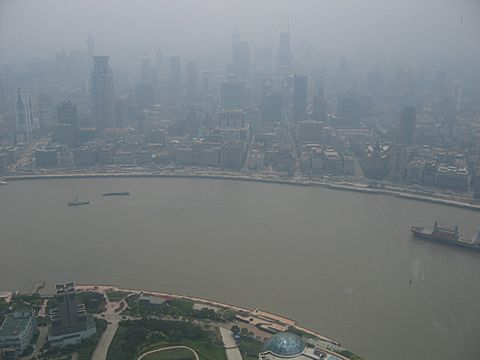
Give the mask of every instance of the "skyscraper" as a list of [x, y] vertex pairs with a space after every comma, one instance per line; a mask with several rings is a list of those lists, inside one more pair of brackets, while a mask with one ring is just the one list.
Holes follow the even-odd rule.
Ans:
[[307, 98], [308, 80], [307, 76], [303, 75], [295, 75], [294, 80], [293, 108], [293, 120], [297, 122], [305, 120], [306, 114]]
[[160, 47], [157, 47], [157, 49], [155, 59], [155, 65], [156, 77], [159, 82], [162, 78], [163, 80], [163, 58], [162, 51]]
[[113, 74], [108, 62], [109, 56], [94, 56], [94, 67], [91, 73], [91, 106], [93, 118], [97, 129], [106, 129], [114, 126], [114, 105], [113, 82]]
[[236, 29], [232, 37], [232, 48], [233, 62], [231, 70], [238, 77], [244, 79], [248, 77], [250, 64], [249, 45], [247, 41], [242, 41], [239, 35]]
[[401, 113], [398, 135], [398, 139], [399, 143], [406, 144], [412, 144], [414, 140], [415, 131], [416, 123], [416, 112], [415, 107], [411, 106], [407, 106], [409, 107], [405, 107]]
[[87, 55], [89, 59], [90, 59], [95, 56], [95, 43], [94, 38], [92, 34], [89, 34], [87, 38]]
[[292, 68], [292, 58], [293, 58], [290, 47], [290, 32], [281, 32], [279, 39], [279, 46], [277, 56], [277, 65], [279, 72], [283, 73], [287, 73], [291, 72]]
[[31, 96], [29, 90], [26, 88], [19, 87], [17, 90], [17, 96], [15, 104], [15, 108], [16, 128], [17, 133], [23, 135], [24, 139], [27, 140], [31, 139], [34, 126], [34, 121], [33, 117]]
[[352, 94], [347, 94], [339, 98], [337, 102], [337, 115], [340, 119], [341, 123], [345, 126], [350, 127], [356, 127], [360, 125], [361, 115], [360, 101], [357, 97]]
[[244, 82], [235, 81], [234, 79], [229, 79], [228, 81], [221, 83], [220, 95], [221, 99], [221, 109], [244, 109], [246, 105], [246, 90]]
[[88, 73], [88, 69], [89, 69], [93, 66], [93, 62], [94, 62], [93, 58], [95, 55], [95, 42], [94, 38], [92, 34], [89, 34], [86, 41], [87, 49], [87, 65], [86, 63], [87, 68], [86, 72]]
[[190, 61], [186, 68], [186, 99], [189, 103], [193, 103], [197, 101], [199, 96], [199, 90], [198, 71], [195, 62]]
[[78, 135], [78, 128], [77, 107], [71, 101], [67, 101], [57, 106], [57, 124], [54, 128], [52, 136], [52, 141], [61, 144], [67, 143], [72, 146], [76, 144], [76, 140]]
[[172, 85], [177, 86], [180, 84], [181, 76], [181, 61], [179, 56], [173, 56], [169, 58], [170, 66], [170, 81]]
[[317, 94], [313, 97], [313, 120], [316, 121], [324, 121], [326, 117], [327, 111], [327, 104], [323, 94], [323, 87], [319, 87]]
[[62, 103], [58, 106], [57, 107], [57, 120], [58, 124], [68, 124], [76, 127], [77, 125], [77, 107], [71, 101], [67, 101], [67, 102]]
[[282, 100], [283, 94], [280, 90], [267, 94], [263, 106], [263, 122], [280, 122], [282, 119]]

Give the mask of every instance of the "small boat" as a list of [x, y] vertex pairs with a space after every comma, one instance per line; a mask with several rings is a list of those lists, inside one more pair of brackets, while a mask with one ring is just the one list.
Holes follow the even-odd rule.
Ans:
[[109, 193], [103, 193], [102, 196], [128, 196], [131, 194], [128, 192], [113, 192]]
[[3, 180], [0, 180], [0, 185], [7, 185], [8, 184], [7, 181]]
[[78, 199], [78, 195], [76, 195], [74, 200], [70, 202], [68, 202], [68, 206], [74, 206], [87, 205], [91, 202], [87, 201], [83, 201]]

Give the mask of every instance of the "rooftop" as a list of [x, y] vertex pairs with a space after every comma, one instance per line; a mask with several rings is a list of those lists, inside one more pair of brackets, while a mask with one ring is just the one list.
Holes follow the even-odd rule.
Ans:
[[24, 331], [28, 324], [31, 318], [31, 314], [26, 314], [22, 315], [18, 315], [10, 316], [6, 317], [3, 323], [0, 327], [0, 337], [7, 337], [16, 336], [20, 334]]
[[303, 340], [298, 336], [292, 333], [284, 332], [285, 333], [280, 333], [274, 336], [264, 344], [262, 352], [270, 352], [277, 356], [284, 357], [295, 357], [301, 354], [305, 349], [305, 344]]

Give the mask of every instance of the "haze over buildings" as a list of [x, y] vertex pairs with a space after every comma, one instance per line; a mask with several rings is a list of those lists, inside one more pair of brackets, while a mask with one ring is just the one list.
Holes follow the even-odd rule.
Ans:
[[[183, 0], [179, 1], [5, 0], [0, 1], [0, 184], [3, 190], [11, 181], [56, 178], [133, 177], [230, 179], [309, 186], [312, 196], [319, 187], [413, 199], [474, 210], [480, 210], [480, 4], [473, 0], [340, 1], [282, 0]], [[94, 320], [77, 301], [77, 292], [72, 282], [56, 287], [57, 308], [52, 309], [48, 334], [51, 344], [79, 343], [97, 333]], [[321, 261], [323, 251], [341, 254], [352, 247], [352, 235], [341, 238], [334, 232], [328, 234], [335, 248], [323, 248], [322, 230], [311, 231], [291, 227], [284, 251], [282, 240], [266, 244], [279, 251], [282, 267], [293, 257], [314, 254]], [[208, 220], [201, 215], [197, 223], [188, 221], [164, 230], [170, 241], [190, 224], [196, 241], [196, 227], [218, 230], [220, 222], [230, 228], [221, 231], [222, 241], [234, 239], [234, 235], [262, 244], [249, 233], [263, 225], [262, 214], [246, 225], [236, 213], [232, 223], [220, 217]], [[274, 199], [286, 196], [287, 205], [277, 221], [314, 220], [323, 210], [339, 219], [338, 227], [361, 229], [358, 223], [327, 212], [343, 210], [320, 202], [307, 212], [302, 205], [309, 201], [285, 186]], [[289, 335], [279, 336], [260, 353], [260, 360], [287, 358], [324, 359], [323, 349], [307, 346], [300, 337]], [[73, 200], [62, 201], [64, 219], [38, 211], [40, 233], [50, 220], [61, 226], [69, 215], [110, 206], [111, 196], [130, 196], [129, 191], [103, 193], [103, 202], [79, 198], [71, 188]], [[418, 261], [416, 252], [405, 252], [404, 265], [385, 257], [387, 281], [411, 284], [420, 276], [401, 273]], [[15, 356], [24, 351], [33, 326], [29, 313], [9, 313], [7, 325], [22, 327], [22, 338], [13, 337]], [[135, 227], [156, 212], [143, 205], [126, 213], [135, 220], [124, 235], [141, 241], [149, 226]], [[205, 198], [177, 206], [173, 199], [167, 212], [183, 221], [183, 214], [214, 199], [213, 193], [200, 191]], [[257, 248], [252, 255], [238, 259], [262, 275], [268, 272]], [[352, 275], [334, 296], [349, 299], [362, 281]], [[392, 219], [378, 217], [369, 222], [362, 241], [368, 244], [380, 226]], [[16, 215], [9, 230], [18, 231], [34, 228], [33, 222]], [[291, 245], [299, 237], [320, 240], [310, 249], [291, 250]], [[455, 346], [448, 348], [446, 337], [435, 333], [428, 340], [437, 347], [455, 353]], [[100, 239], [84, 251], [96, 260], [106, 239]], [[385, 204], [381, 214], [397, 220], [406, 214]], [[238, 255], [232, 247], [206, 246], [224, 261], [225, 251]], [[464, 248], [480, 251], [480, 238], [475, 234]], [[63, 244], [80, 243], [84, 232], [76, 230]], [[395, 329], [382, 335], [397, 343], [402, 334]], [[126, 248], [121, 243], [103, 251], [117, 255]], [[80, 223], [84, 230], [101, 229], [100, 224]], [[44, 209], [57, 206], [57, 189]], [[321, 280], [323, 275], [335, 280], [338, 273], [308, 274]], [[368, 201], [352, 217], [372, 210]], [[247, 198], [243, 192], [232, 201], [232, 208]], [[444, 325], [434, 319], [425, 326], [442, 329]], [[417, 222], [437, 215], [419, 212]], [[275, 226], [264, 230], [282, 239]], [[109, 226], [112, 234], [124, 224]], [[410, 341], [424, 341], [413, 332]], [[236, 191], [232, 189], [223, 194], [226, 200]], [[180, 190], [171, 196], [184, 201]], [[226, 273], [239, 264], [227, 263]], [[242, 223], [236, 234], [229, 230]], [[256, 197], [244, 206], [255, 206]], [[272, 327], [283, 333], [289, 328]], [[4, 336], [11, 337], [8, 326]]]

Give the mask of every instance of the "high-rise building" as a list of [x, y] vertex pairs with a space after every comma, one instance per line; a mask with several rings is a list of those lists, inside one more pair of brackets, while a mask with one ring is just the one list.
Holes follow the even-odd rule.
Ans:
[[292, 71], [293, 56], [290, 47], [290, 32], [282, 32], [279, 37], [279, 46], [277, 56], [277, 66], [280, 73], [288, 73]]
[[283, 94], [280, 90], [275, 92], [272, 92], [266, 95], [263, 108], [263, 122], [280, 122], [282, 119], [282, 100]]
[[153, 83], [155, 77], [155, 73], [151, 66], [150, 58], [146, 55], [144, 56], [143, 56], [141, 61], [140, 76], [140, 81], [144, 83], [148, 82], [152, 82]]
[[7, 111], [7, 105], [8, 101], [7, 100], [6, 83], [1, 73], [0, 74], [0, 114]]
[[155, 57], [155, 67], [157, 81], [163, 78], [163, 56], [162, 51], [160, 47], [157, 47], [157, 49]]
[[463, 101], [462, 96], [463, 91], [463, 87], [461, 82], [455, 82], [452, 84], [451, 91], [451, 96], [450, 96], [452, 104], [451, 104], [453, 112], [458, 112], [462, 110]]
[[232, 49], [233, 61], [231, 69], [234, 74], [238, 77], [242, 79], [247, 78], [249, 74], [250, 62], [249, 45], [247, 41], [242, 41], [239, 36], [238, 31], [235, 31], [232, 37]]
[[337, 104], [337, 115], [340, 119], [341, 123], [345, 126], [352, 127], [356, 127], [360, 125], [361, 114], [361, 110], [360, 101], [353, 95], [349, 94], [339, 98]]
[[177, 86], [180, 84], [181, 78], [181, 60], [179, 56], [173, 56], [169, 58], [170, 68], [170, 81], [173, 86]]
[[139, 106], [141, 110], [145, 109], [150, 108], [154, 105], [155, 101], [155, 94], [153, 86], [151, 82], [140, 82], [135, 85], [134, 90], [134, 98], [135, 104]]
[[94, 56], [94, 67], [91, 73], [91, 106], [93, 118], [97, 129], [106, 129], [114, 126], [114, 102], [113, 79], [113, 74], [108, 62], [109, 56]]
[[307, 76], [303, 75], [295, 75], [294, 80], [293, 106], [293, 120], [297, 122], [300, 121], [304, 121], [306, 117], [307, 96], [308, 84], [308, 80]]
[[401, 113], [400, 122], [398, 130], [398, 142], [404, 144], [412, 144], [414, 140], [416, 123], [416, 112], [415, 107], [409, 106], [410, 107], [405, 107]]
[[87, 314], [84, 304], [78, 302], [76, 290], [73, 283], [56, 285], [56, 296], [57, 308], [51, 310], [50, 315], [51, 323], [48, 328], [48, 340], [51, 345], [56, 346], [62, 346], [79, 343], [84, 339], [88, 338], [96, 334], [96, 329], [95, 322], [92, 316]]
[[87, 38], [87, 55], [89, 59], [92, 59], [95, 55], [95, 42], [94, 38], [92, 34], [89, 34]]
[[61, 144], [65, 144], [67, 143], [72, 146], [76, 144], [76, 141], [78, 133], [78, 128], [77, 107], [71, 101], [67, 101], [57, 106], [57, 124], [54, 128], [52, 136], [52, 141]]
[[194, 103], [198, 100], [199, 96], [199, 90], [198, 71], [195, 62], [191, 61], [187, 64], [186, 71], [186, 99], [188, 103]]
[[368, 89], [371, 94], [375, 97], [381, 96], [384, 90], [384, 77], [383, 73], [380, 68], [377, 67], [370, 72], [368, 74]]
[[25, 140], [31, 139], [34, 128], [34, 122], [32, 106], [32, 102], [30, 93], [28, 89], [19, 87], [17, 90], [17, 96], [15, 104], [16, 131], [16, 132], [23, 136]]
[[318, 94], [313, 97], [313, 120], [316, 121], [324, 121], [326, 117], [327, 113], [327, 104], [325, 99], [323, 95], [323, 88], [319, 89]]
[[67, 101], [57, 106], [57, 123], [60, 124], [67, 124], [72, 125], [76, 127], [78, 125], [77, 122], [77, 106], [70, 101]]
[[244, 82], [235, 81], [234, 79], [229, 79], [228, 81], [221, 83], [220, 95], [221, 99], [221, 109], [241, 109], [245, 108], [246, 104], [246, 90]]

